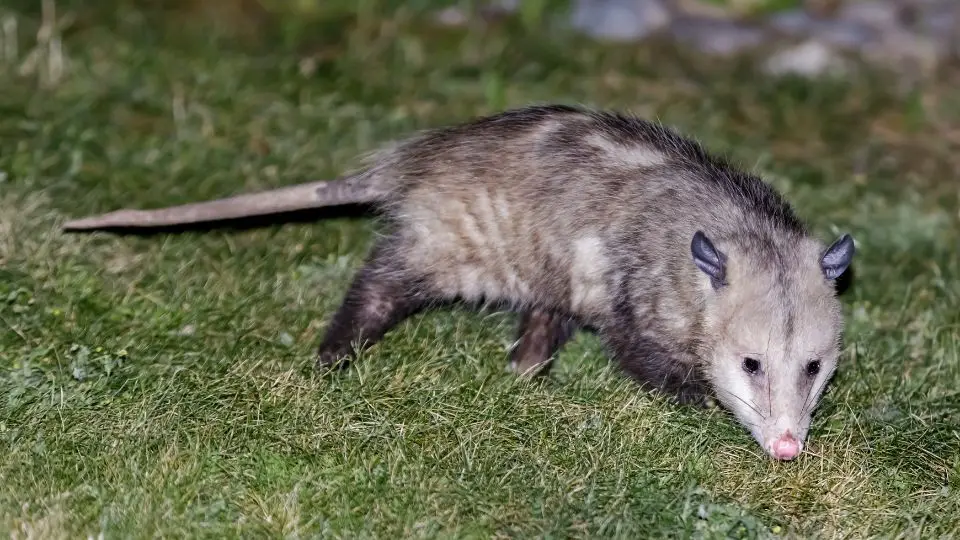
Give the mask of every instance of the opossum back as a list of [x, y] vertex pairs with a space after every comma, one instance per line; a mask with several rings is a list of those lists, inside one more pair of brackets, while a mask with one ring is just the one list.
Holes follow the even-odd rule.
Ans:
[[570, 309], [603, 310], [606, 291], [601, 287], [607, 255], [602, 232], [617, 226], [609, 212], [614, 198], [625, 195], [626, 178], [666, 163], [663, 154], [646, 142], [618, 143], [591, 125], [592, 117], [576, 110], [557, 108], [514, 113], [462, 127], [433, 133], [396, 151], [393, 174], [404, 180], [403, 194], [389, 211], [405, 240], [403, 254], [408, 265], [430, 275], [443, 293], [472, 299], [487, 298], [508, 299], [523, 303], [546, 303]]
[[474, 298], [504, 298], [522, 302], [549, 302], [592, 312], [605, 310], [612, 292], [600, 285], [615, 264], [614, 251], [632, 251], [663, 266], [688, 258], [689, 237], [700, 227], [720, 238], [739, 234], [746, 229], [799, 229], [791, 210], [768, 185], [705, 153], [699, 145], [655, 124], [630, 116], [586, 111], [569, 107], [537, 107], [512, 111], [461, 126], [426, 133], [392, 150], [381, 171], [398, 181], [398, 195], [386, 209], [403, 240], [402, 256], [407, 266], [430, 275], [444, 294]]

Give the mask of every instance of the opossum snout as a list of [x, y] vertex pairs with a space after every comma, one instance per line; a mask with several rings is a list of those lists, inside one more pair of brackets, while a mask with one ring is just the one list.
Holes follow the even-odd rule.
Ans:
[[769, 445], [769, 450], [771, 455], [775, 458], [781, 460], [791, 460], [799, 455], [801, 448], [801, 444], [792, 434], [789, 430]]

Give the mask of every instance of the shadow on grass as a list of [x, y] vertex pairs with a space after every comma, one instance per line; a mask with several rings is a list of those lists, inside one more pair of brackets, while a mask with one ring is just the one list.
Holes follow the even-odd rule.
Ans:
[[[303, 224], [341, 218], [374, 218], [376, 215], [372, 207], [367, 205], [344, 205], [342, 206], [301, 210], [196, 223], [161, 226], [137, 227], [104, 227], [95, 230], [123, 236], [148, 237], [165, 234], [173, 234], [191, 232], [208, 232], [216, 230], [241, 231], [263, 228], [284, 224]], [[89, 235], [94, 231], [65, 231], [64, 234]]]

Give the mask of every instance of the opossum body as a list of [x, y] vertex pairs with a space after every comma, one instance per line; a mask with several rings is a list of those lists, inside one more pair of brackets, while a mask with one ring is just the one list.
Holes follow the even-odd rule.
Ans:
[[66, 224], [72, 230], [175, 223], [355, 202], [375, 203], [383, 216], [384, 230], [328, 327], [318, 351], [318, 366], [345, 365], [361, 347], [372, 346], [396, 325], [423, 307], [456, 300], [507, 306], [520, 313], [518, 342], [511, 354], [511, 368], [528, 373], [540, 371], [578, 328], [594, 328], [622, 370], [644, 385], [671, 393], [683, 402], [699, 402], [712, 393], [746, 427], [770, 456], [789, 460], [800, 454], [814, 409], [837, 364], [843, 320], [832, 282], [848, 268], [855, 250], [851, 237], [845, 234], [828, 247], [811, 236], [786, 202], [761, 179], [739, 170], [669, 129], [628, 115], [561, 106], [540, 106], [509, 111], [455, 127], [428, 131], [375, 155], [367, 169], [341, 181], [286, 188], [286, 198], [277, 203], [273, 192], [240, 196], [245, 208], [223, 201], [136, 213], [123, 211]]

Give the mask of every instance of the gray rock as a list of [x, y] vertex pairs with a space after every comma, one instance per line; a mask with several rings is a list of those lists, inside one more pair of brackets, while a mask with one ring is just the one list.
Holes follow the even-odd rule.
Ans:
[[928, 3], [918, 18], [919, 31], [933, 40], [944, 55], [951, 54], [960, 54], [960, 0], [942, 0], [941, 1]]
[[885, 29], [900, 26], [902, 5], [895, 0], [869, 0], [847, 2], [842, 5], [836, 15], [836, 19], [878, 29]]
[[703, 17], [688, 16], [679, 18], [675, 21], [670, 30], [671, 35], [680, 42], [693, 47], [703, 52], [718, 55], [730, 55], [743, 52], [759, 46], [764, 43], [767, 37], [767, 32], [762, 28], [741, 22]]
[[[946, 57], [957, 52], [960, 26], [960, 2], [952, 0], [863, 0], [856, 2], [849, 2], [838, 12], [838, 20], [847, 23], [859, 24], [870, 29], [872, 35], [854, 48], [869, 62], [899, 71], [913, 74], [927, 72], [933, 69]], [[857, 39], [849, 39], [849, 43], [855, 43]]]
[[434, 21], [442, 26], [460, 27], [468, 24], [471, 16], [476, 16], [483, 20], [495, 19], [506, 15], [510, 15], [516, 12], [519, 8], [520, 0], [490, 0], [479, 5], [479, 9], [474, 12], [459, 5], [454, 5], [441, 9], [434, 13]]
[[813, 78], [829, 75], [841, 75], [847, 71], [846, 62], [835, 50], [822, 42], [815, 40], [810, 40], [798, 45], [779, 51], [768, 58], [763, 67], [764, 71], [774, 76], [795, 75]]
[[848, 49], [857, 49], [876, 38], [879, 31], [861, 21], [842, 19], [822, 19], [813, 17], [802, 10], [792, 10], [772, 15], [768, 21], [770, 27], [775, 30], [790, 37], [815, 39], [832, 46]]
[[902, 28], [894, 28], [885, 32], [877, 39], [864, 44], [860, 51], [864, 59], [879, 66], [913, 74], [922, 74], [931, 72], [939, 63], [945, 53], [944, 48], [934, 40]]
[[856, 49], [877, 38], [877, 31], [865, 25], [853, 23], [847, 23], [843, 21], [825, 21], [821, 24], [816, 26], [813, 33], [814, 37], [828, 44], [839, 47], [849, 49]]
[[520, 0], [494, 0], [490, 3], [491, 7], [507, 12], [512, 12], [518, 10], [520, 5]]
[[434, 19], [437, 23], [446, 26], [464, 26], [468, 21], [467, 15], [461, 7], [451, 6], [441, 10], [435, 14]]
[[637, 40], [646, 37], [668, 25], [670, 21], [670, 14], [662, 0], [577, 0], [574, 4], [571, 16], [571, 25], [576, 29], [596, 38], [621, 41]]

